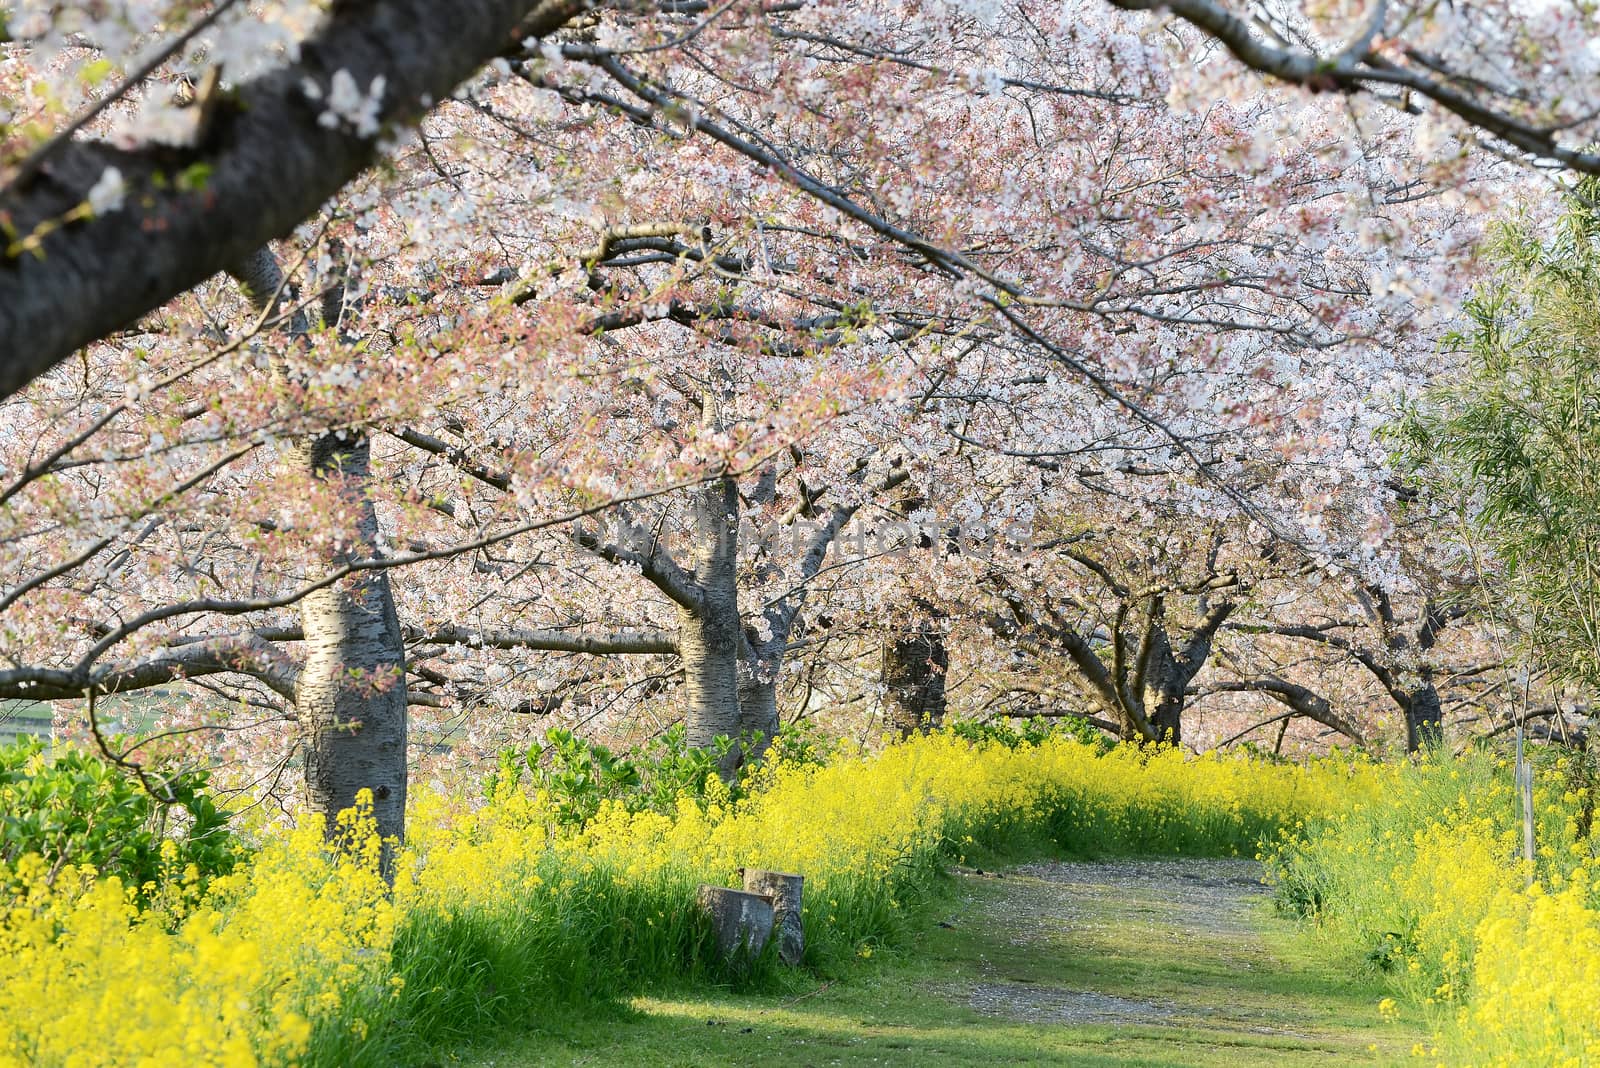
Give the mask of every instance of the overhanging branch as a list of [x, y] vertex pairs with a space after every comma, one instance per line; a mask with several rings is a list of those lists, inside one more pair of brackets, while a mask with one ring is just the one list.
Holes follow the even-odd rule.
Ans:
[[[195, 146], [121, 148], [102, 142], [75, 141], [60, 148], [35, 178], [0, 194], [0, 216], [19, 240], [58, 222], [80, 205], [110, 167], [120, 172], [127, 191], [125, 209], [62, 225], [37, 241], [36, 251], [0, 259], [0, 396], [11, 395], [78, 348], [112, 332], [292, 230], [376, 158], [376, 139], [319, 123], [322, 106], [304, 93], [308, 81], [325, 87], [340, 70], [365, 90], [384, 78], [377, 119], [385, 125], [411, 123], [513, 40], [548, 35], [586, 7], [585, 0], [389, 0], [339, 5], [323, 30], [302, 44], [300, 61], [240, 86], [233, 106], [218, 109]], [[171, 179], [185, 173], [207, 175], [201, 189]]]

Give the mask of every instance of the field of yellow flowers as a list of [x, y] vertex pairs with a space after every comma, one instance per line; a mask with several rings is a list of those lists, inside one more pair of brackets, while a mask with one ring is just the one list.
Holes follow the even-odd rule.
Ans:
[[1432, 1007], [1437, 1030], [1432, 1045], [1415, 1051], [1425, 1064], [1575, 1067], [1600, 1062], [1600, 890], [1591, 829], [1595, 801], [1589, 755], [1545, 755], [1535, 770], [1536, 855], [1531, 865], [1523, 858], [1521, 810], [1507, 759], [1484, 752], [1369, 769], [1378, 790], [1327, 819], [1311, 821], [1285, 837], [1266, 859], [1282, 905], [1313, 919], [1329, 951], [1389, 972], [1397, 995]]
[[359, 819], [346, 830], [352, 848], [329, 851], [318, 826], [266, 838], [251, 859], [200, 891], [193, 872], [175, 871], [143, 892], [87, 870], [49, 873], [25, 857], [2, 875], [19, 890], [0, 929], [0, 1065], [394, 1064], [532, 1014], [662, 980], [717, 976], [692, 900], [698, 882], [731, 883], [742, 865], [802, 872], [807, 881], [808, 964], [826, 969], [884, 941], [929, 892], [942, 864], [969, 851], [1010, 852], [1054, 846], [1082, 852], [1249, 853], [1287, 819], [1314, 819], [1362, 788], [1367, 773], [1334, 763], [1302, 768], [1121, 749], [1108, 753], [1066, 738], [1013, 746], [940, 735], [890, 747], [877, 755], [768, 769], [762, 787], [738, 802], [683, 800], [671, 816], [607, 806], [579, 829], [556, 820], [550, 797], [507, 782], [485, 802], [419, 792], [391, 896], [383, 893], [375, 847], [361, 841]]
[[[725, 981], [692, 902], [698, 882], [735, 884], [737, 868], [760, 867], [806, 874], [807, 965], [827, 972], [891, 939], [934, 890], [942, 866], [966, 856], [1017, 856], [1046, 849], [1088, 854], [1254, 855], [1266, 842], [1282, 902], [1314, 918], [1330, 949], [1392, 970], [1397, 994], [1441, 1005], [1440, 1057], [1468, 1063], [1563, 1063], [1519, 1058], [1530, 1049], [1559, 1049], [1581, 1064], [1598, 1032], [1590, 1022], [1600, 982], [1600, 915], [1593, 911], [1580, 796], [1545, 773], [1540, 882], [1529, 892], [1506, 834], [1515, 830], [1505, 773], [1489, 757], [1415, 769], [1333, 759], [1298, 765], [1123, 747], [1107, 751], [1062, 736], [1010, 743], [940, 734], [825, 764], [776, 762], [746, 797], [685, 798], [667, 814], [607, 802], [580, 827], [558, 818], [557, 802], [540, 789], [501, 779], [486, 799], [418, 790], [391, 893], [378, 873], [379, 850], [356, 812], [339, 829], [342, 848], [328, 848], [319, 825], [264, 836], [247, 859], [207, 883], [171, 849], [161, 877], [137, 888], [88, 868], [52, 870], [28, 855], [0, 866], [0, 888], [11, 887], [0, 925], [0, 1065], [383, 1065], [415, 1062], [510, 1024], [663, 981]], [[1560, 958], [1541, 957], [1537, 946], [1564, 946]]]

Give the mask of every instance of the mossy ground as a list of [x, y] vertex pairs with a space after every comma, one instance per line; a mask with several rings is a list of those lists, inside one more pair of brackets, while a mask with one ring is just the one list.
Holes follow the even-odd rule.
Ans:
[[1404, 1060], [1425, 1031], [1421, 1018], [1379, 1019], [1382, 983], [1324, 960], [1294, 924], [1276, 916], [1254, 880], [1256, 866], [1236, 861], [1165, 860], [1026, 865], [998, 877], [967, 872], [953, 876], [946, 896], [892, 952], [882, 950], [828, 983], [813, 978], [781, 993], [684, 992], [530, 1021], [525, 1032], [510, 1042], [460, 1055], [473, 1068], [567, 1065], [693, 1066], [768, 1063], [790, 1066], [1063, 1064], [1084, 1066], [1386, 1064]]

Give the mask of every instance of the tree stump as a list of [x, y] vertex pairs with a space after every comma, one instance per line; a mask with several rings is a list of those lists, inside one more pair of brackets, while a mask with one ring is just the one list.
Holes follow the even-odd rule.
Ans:
[[779, 960], [786, 965], [798, 967], [804, 955], [804, 934], [802, 920], [802, 893], [804, 877], [800, 875], [745, 869], [743, 875], [745, 891], [768, 896], [773, 901], [774, 923], [777, 932]]
[[725, 962], [737, 965], [747, 963], [762, 952], [772, 935], [774, 923], [773, 898], [768, 895], [703, 884], [696, 891], [699, 906], [712, 918], [718, 950]]

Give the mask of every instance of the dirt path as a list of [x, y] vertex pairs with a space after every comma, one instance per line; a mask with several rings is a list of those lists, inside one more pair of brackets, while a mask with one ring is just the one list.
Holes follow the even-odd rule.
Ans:
[[1243, 861], [1161, 859], [1087, 863], [1035, 863], [1001, 873], [957, 872], [953, 904], [929, 922], [905, 951], [795, 996], [697, 995], [637, 998], [629, 1009], [606, 1017], [544, 1022], [519, 1047], [471, 1062], [482, 1065], [738, 1065], [770, 1063], [799, 1067], [923, 1065], [1222, 1066], [1402, 1063], [1418, 1037], [1416, 1023], [1384, 1023], [1375, 1009], [1384, 989], [1322, 961], [1290, 923], [1272, 916], [1257, 864]]
[[[1213, 1005], [1186, 1003], [1184, 983], [1172, 986], [1173, 999], [1117, 996], [1094, 989], [1070, 989], [1090, 978], [1116, 989], [1138, 986], [1157, 976], [1117, 975], [1139, 956], [1133, 950], [1154, 944], [1165, 944], [1162, 974], [1179, 962], [1230, 976], [1257, 968], [1263, 952], [1257, 932], [1259, 902], [1265, 891], [1253, 862], [1181, 859], [1096, 863], [1058, 863], [1027, 865], [1006, 874], [1008, 886], [986, 898], [968, 917], [1027, 958], [1019, 962], [1003, 952], [998, 963], [983, 955], [996, 979], [973, 984], [967, 1002], [982, 1013], [1041, 1023], [1144, 1024], [1219, 1020], [1223, 1011]], [[1023, 964], [1027, 977], [1008, 982], [1006, 964]], [[1053, 968], [1051, 964], [1080, 957], [1078, 968]]]
[[1046, 1026], [1087, 1027], [1138, 1035], [1141, 1043], [1189, 1049], [1189, 1057], [1174, 1063], [1203, 1063], [1215, 1056], [1232, 1064], [1377, 1061], [1370, 1044], [1391, 1055], [1408, 1048], [1415, 1035], [1380, 1024], [1375, 1008], [1382, 991], [1340, 974], [1312, 956], [1284, 922], [1272, 917], [1257, 863], [1237, 860], [1160, 859], [1086, 863], [1030, 864], [1000, 875], [963, 873], [970, 886], [963, 911], [977, 974], [945, 989], [984, 1017]]

